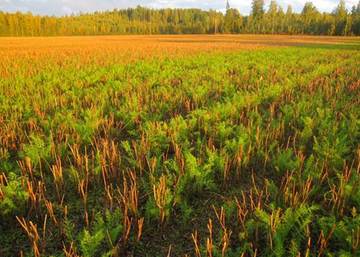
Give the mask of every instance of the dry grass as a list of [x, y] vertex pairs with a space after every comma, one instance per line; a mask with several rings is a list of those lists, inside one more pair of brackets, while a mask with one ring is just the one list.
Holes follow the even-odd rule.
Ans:
[[[360, 242], [360, 230], [358, 226], [360, 162], [360, 148], [358, 142], [360, 56], [358, 39], [333, 37], [265, 36], [240, 35], [195, 36], [139, 36], [28, 38], [0, 38], [0, 221], [0, 256], [63, 256], [99, 256], [105, 252], [109, 256], [265, 256], [278, 250], [282, 257], [291, 250], [294, 256], [317, 256], [336, 255], [343, 251], [358, 257]], [[336, 235], [350, 235], [342, 239]]]
[[154, 57], [159, 58], [163, 57], [180, 56], [208, 52], [257, 49], [267, 47], [282, 47], [309, 44], [333, 44], [350, 43], [355, 42], [356, 38], [346, 37], [300, 36], [265, 35], [163, 35], [161, 36], [100, 36], [78, 37], [48, 37], [26, 38], [14, 38], [12, 37], [0, 38], [0, 54], [1, 58], [0, 67], [0, 74], [5, 77], [22, 74], [32, 76], [40, 70], [56, 65], [65, 67], [70, 66], [75, 66], [78, 68], [91, 64], [95, 64], [105, 66], [111, 64], [129, 62], [136, 60]]

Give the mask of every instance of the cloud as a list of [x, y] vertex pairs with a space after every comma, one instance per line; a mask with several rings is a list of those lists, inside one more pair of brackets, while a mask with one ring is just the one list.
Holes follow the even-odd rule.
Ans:
[[[58, 0], [0, 0], [0, 8], [1, 10], [10, 12], [21, 11], [25, 12], [30, 11], [37, 14], [56, 15], [62, 15], [81, 12], [91, 12], [99, 10], [110, 10], [116, 8], [120, 8], [133, 7], [139, 5], [155, 8], [173, 7], [184, 8], [194, 8], [209, 9], [224, 10], [226, 0], [140, 0]], [[338, 4], [339, 0], [313, 0], [314, 5], [321, 11], [332, 11]], [[241, 13], [246, 14], [250, 13], [251, 0], [229, 0], [232, 7], [239, 9]], [[301, 11], [306, 1], [302, 0], [279, 0], [277, 1], [285, 10], [288, 4], [292, 5], [295, 11]], [[346, 2], [349, 9], [353, 6], [357, 4], [357, 0], [347, 0]], [[270, 0], [265, 0], [266, 5], [270, 4]]]

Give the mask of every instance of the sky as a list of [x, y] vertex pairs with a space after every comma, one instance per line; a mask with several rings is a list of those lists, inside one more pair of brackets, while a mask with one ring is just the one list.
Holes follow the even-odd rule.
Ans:
[[[154, 8], [174, 7], [183, 8], [190, 8], [213, 9], [221, 11], [224, 11], [226, 0], [0, 0], [0, 11], [13, 12], [20, 11], [25, 12], [29, 11], [36, 14], [62, 16], [60, 15], [75, 14], [81, 12], [90, 12], [104, 10], [111, 10], [115, 8], [122, 8], [133, 7], [139, 5]], [[312, 0], [315, 6], [321, 11], [331, 12], [338, 4], [339, 0]], [[247, 14], [250, 12], [251, 0], [229, 0], [231, 7], [236, 8], [243, 14]], [[300, 12], [306, 1], [307, 0], [276, 0], [285, 9], [290, 3], [295, 11]], [[357, 4], [359, 0], [346, 0], [346, 2], [348, 9]], [[267, 7], [271, 0], [265, 0]]]

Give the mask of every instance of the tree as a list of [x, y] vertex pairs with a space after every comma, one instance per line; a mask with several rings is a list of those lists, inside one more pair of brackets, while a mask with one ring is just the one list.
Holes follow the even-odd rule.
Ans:
[[276, 19], [276, 31], [274, 32], [279, 33], [284, 33], [285, 27], [286, 26], [285, 21], [285, 14], [283, 9], [280, 5], [278, 8]]
[[263, 17], [265, 12], [264, 9], [264, 0], [253, 0], [252, 5], [251, 19], [252, 25], [252, 32], [257, 33], [263, 33]]
[[0, 35], [6, 35], [7, 33], [6, 15], [1, 10], [0, 12]]
[[225, 16], [224, 25], [224, 29], [226, 33], [240, 33], [242, 29], [242, 18], [238, 10], [236, 9], [231, 8], [229, 9], [228, 9]]
[[264, 9], [264, 0], [253, 0], [252, 5], [252, 11], [251, 13], [254, 18], [256, 18], [261, 19], [263, 16], [265, 12]]
[[331, 13], [320, 13], [310, 1], [306, 3], [301, 13], [294, 13], [290, 5], [285, 13], [275, 0], [272, 0], [266, 13], [264, 9], [264, 0], [252, 0], [252, 13], [248, 16], [241, 16], [238, 10], [229, 8], [225, 14], [214, 10], [206, 11], [198, 9], [151, 9], [139, 6], [135, 8], [121, 9], [115, 9], [111, 11], [106, 11], [58, 17], [41, 16], [28, 13], [10, 13], [0, 12], [0, 36], [21, 36], [82, 35], [157, 34], [224, 33], [278, 33], [301, 34], [342, 35], [360, 35], [360, 2], [352, 8], [351, 14], [346, 10], [344, 1], [340, 1], [336, 9]]
[[333, 13], [335, 17], [335, 34], [338, 35], [346, 35], [347, 33], [347, 16], [348, 16], [346, 8], [345, 1], [344, 0], [340, 0], [339, 4], [333, 12]]
[[309, 34], [315, 34], [318, 32], [317, 29], [316, 23], [317, 23], [319, 13], [315, 6], [314, 6], [312, 2], [306, 2], [303, 9], [301, 13], [302, 23], [302, 33]]
[[353, 6], [351, 14], [352, 24], [351, 28], [351, 32], [355, 35], [360, 35], [360, 0], [357, 5], [358, 6]]
[[266, 20], [269, 28], [268, 28], [267, 32], [269, 32], [272, 34], [276, 33], [275, 32], [277, 19], [278, 17], [278, 6], [275, 0], [271, 0], [268, 11], [266, 16]]
[[209, 29], [209, 33], [215, 34], [218, 33], [219, 21], [220, 20], [219, 17], [218, 13], [214, 10], [210, 10], [209, 13], [209, 23], [210, 21]]
[[284, 18], [284, 22], [285, 26], [284, 31], [286, 33], [291, 34], [295, 33], [295, 26], [294, 15], [293, 10], [291, 5], [288, 5], [286, 13]]

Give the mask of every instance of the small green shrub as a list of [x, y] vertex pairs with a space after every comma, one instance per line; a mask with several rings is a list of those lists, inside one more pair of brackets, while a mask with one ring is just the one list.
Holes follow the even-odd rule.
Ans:
[[28, 198], [28, 194], [22, 186], [21, 179], [16, 174], [11, 172], [8, 176], [8, 184], [0, 187], [3, 194], [3, 199], [0, 198], [0, 215], [3, 217], [9, 217], [9, 216], [13, 217], [17, 215], [21, 215], [24, 213], [26, 205]]

